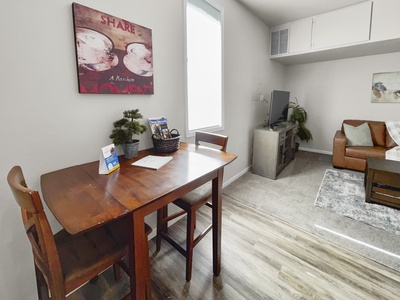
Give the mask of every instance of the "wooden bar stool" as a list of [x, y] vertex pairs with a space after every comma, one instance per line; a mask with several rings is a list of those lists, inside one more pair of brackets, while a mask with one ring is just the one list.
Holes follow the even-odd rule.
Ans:
[[[128, 247], [126, 233], [127, 219], [122, 219], [96, 229], [77, 235], [71, 235], [63, 229], [54, 235], [44, 211], [41, 199], [38, 191], [27, 188], [23, 173], [19, 166], [14, 166], [8, 173], [7, 180], [16, 201], [20, 207], [25, 230], [32, 247], [39, 299], [43, 299], [41, 293], [42, 286], [47, 286], [47, 290], [51, 299], [64, 299], [71, 293], [110, 267], [114, 265], [114, 275], [119, 278], [119, 266], [129, 274], [128, 266], [121, 261], [128, 253]], [[146, 224], [146, 234], [151, 233], [151, 228]], [[149, 273], [144, 275], [149, 278]]]
[[[156, 249], [157, 253], [161, 248], [161, 239], [164, 239], [182, 254], [186, 259], [186, 281], [190, 282], [192, 272], [193, 250], [194, 248], [212, 228], [212, 223], [200, 234], [195, 239], [194, 234], [196, 223], [196, 211], [204, 205], [212, 208], [212, 204], [208, 201], [211, 199], [212, 191], [212, 186], [211, 181], [190, 192], [184, 196], [172, 202], [183, 210], [172, 215], [168, 216], [168, 208], [166, 206], [157, 211], [157, 226]], [[185, 214], [187, 215], [186, 245], [186, 249], [184, 249], [168, 235], [167, 223], [172, 220]], [[226, 151], [228, 137], [216, 134], [198, 131], [195, 135], [195, 143], [197, 146], [204, 145], [212, 145], [217, 146], [220, 151]]]

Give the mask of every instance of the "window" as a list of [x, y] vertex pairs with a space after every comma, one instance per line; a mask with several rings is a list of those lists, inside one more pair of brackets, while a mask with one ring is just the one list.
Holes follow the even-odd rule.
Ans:
[[223, 51], [222, 36], [223, 32], [222, 28], [223, 20], [223, 16], [222, 9], [210, 0], [186, 0], [186, 94], [186, 132], [187, 136], [192, 136], [196, 130], [200, 130], [215, 131], [219, 129], [223, 129], [223, 65], [222, 55]]

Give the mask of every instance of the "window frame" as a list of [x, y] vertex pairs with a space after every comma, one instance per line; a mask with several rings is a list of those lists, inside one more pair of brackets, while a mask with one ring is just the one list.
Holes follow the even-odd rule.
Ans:
[[189, 114], [188, 79], [188, 69], [187, 34], [187, 7], [189, 0], [183, 0], [184, 7], [183, 11], [184, 13], [184, 70], [185, 92], [185, 119], [186, 137], [188, 138], [194, 136], [196, 131], [202, 131], [213, 132], [220, 131], [224, 130], [225, 124], [225, 116], [224, 93], [224, 10], [222, 6], [217, 2], [213, 0], [201, 0], [218, 10], [220, 14], [221, 34], [221, 117], [221, 125], [212, 126], [190, 130], [189, 127]]

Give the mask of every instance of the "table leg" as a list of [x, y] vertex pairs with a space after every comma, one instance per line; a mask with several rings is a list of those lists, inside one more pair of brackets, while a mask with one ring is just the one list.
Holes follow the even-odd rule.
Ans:
[[168, 215], [168, 205], [165, 206], [157, 210], [157, 226], [156, 245], [156, 251], [159, 252], [161, 248], [161, 243], [162, 237], [161, 239], [162, 233], [167, 233], [168, 231], [168, 222], [162, 222]]
[[130, 279], [131, 289], [131, 298], [136, 300], [151, 299], [151, 286], [150, 269], [148, 245], [148, 241], [145, 234], [144, 215], [139, 211], [133, 213], [133, 219], [131, 231], [133, 233], [130, 239], [129, 244], [130, 249], [129, 254], [129, 261], [131, 273]]
[[373, 176], [373, 170], [369, 169], [367, 169], [367, 171], [365, 174], [365, 179], [366, 177], [365, 184], [365, 200], [367, 203], [371, 203], [372, 186]]
[[212, 227], [213, 233], [213, 272], [216, 277], [220, 274], [221, 264], [221, 239], [222, 217], [222, 189], [223, 173], [223, 169], [217, 170], [218, 174], [217, 177], [212, 180], [212, 217], [213, 229]]

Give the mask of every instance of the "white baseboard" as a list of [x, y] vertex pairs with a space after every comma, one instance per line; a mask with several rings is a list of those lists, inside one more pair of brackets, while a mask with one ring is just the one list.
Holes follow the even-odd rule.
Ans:
[[225, 182], [223, 184], [223, 188], [227, 186], [243, 175], [249, 171], [250, 171], [252, 166], [251, 165], [249, 166]]
[[299, 146], [299, 150], [300, 150], [304, 151], [309, 152], [324, 154], [331, 155], [334, 153], [331, 151], [327, 151], [323, 150], [315, 149], [300, 147]]

